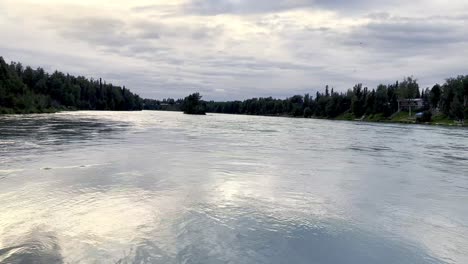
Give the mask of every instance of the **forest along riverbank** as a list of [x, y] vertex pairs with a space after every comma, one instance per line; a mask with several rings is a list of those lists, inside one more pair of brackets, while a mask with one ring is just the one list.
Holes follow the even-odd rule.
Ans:
[[309, 117], [333, 119], [410, 123], [422, 123], [446, 125], [460, 125], [468, 116], [468, 75], [448, 78], [443, 85], [435, 84], [432, 88], [421, 89], [416, 79], [408, 77], [389, 85], [380, 84], [373, 90], [358, 83], [350, 90], [338, 92], [326, 86], [324, 92], [317, 92], [314, 97], [309, 94], [297, 95], [284, 99], [275, 99], [271, 97], [249, 99], [242, 101], [204, 101], [199, 93], [192, 94], [183, 99], [143, 99], [126, 88], [109, 84], [101, 79], [95, 80], [79, 76], [77, 77], [57, 71], [51, 74], [47, 73], [41, 68], [33, 69], [14, 62], [7, 64], [0, 56], [0, 114], [46, 113], [64, 110], [109, 110], [113, 111], [156, 110], [182, 111], [189, 114], [219, 113], [273, 116]]

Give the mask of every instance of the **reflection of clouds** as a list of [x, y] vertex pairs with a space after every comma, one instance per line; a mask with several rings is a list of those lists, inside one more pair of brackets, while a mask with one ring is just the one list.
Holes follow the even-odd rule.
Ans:
[[[434, 214], [432, 215], [426, 215], [422, 221], [423, 224], [414, 224], [410, 231], [414, 236], [419, 235], [422, 244], [433, 252], [435, 256], [439, 256], [446, 261], [450, 263], [468, 263], [468, 250], [466, 246], [468, 242], [468, 229], [466, 223], [459, 221], [458, 222], [439, 214]], [[440, 241], [444, 241], [444, 243], [440, 243]], [[452, 253], [456, 251], [456, 255]]]
[[[274, 214], [278, 217], [282, 215], [285, 217], [293, 215], [303, 217], [310, 217], [316, 220], [324, 218], [331, 219], [341, 219], [344, 217], [338, 208], [333, 208], [333, 205], [328, 203], [323, 196], [317, 195], [310, 193], [306, 196], [300, 192], [282, 192], [281, 182], [277, 181], [274, 177], [249, 175], [242, 175], [236, 174], [237, 179], [225, 180], [222, 178], [218, 181], [211, 183], [213, 186], [208, 197], [210, 203], [215, 204], [219, 207], [230, 206], [241, 209], [245, 207], [260, 211], [265, 214], [271, 215]], [[243, 210], [239, 210], [243, 214]]]
[[[435, 256], [449, 263], [464, 263], [466, 236], [463, 178], [424, 166], [426, 159], [434, 156], [426, 153], [427, 140], [445, 147], [443, 153], [464, 143], [464, 130], [439, 137], [447, 129], [427, 127], [390, 125], [375, 125], [342, 122], [217, 115], [193, 117], [175, 113], [146, 112], [130, 113], [73, 112], [53, 115], [65, 120], [96, 119], [105, 124], [115, 124], [123, 129], [88, 139], [89, 146], [65, 141], [63, 145], [47, 145], [41, 155], [19, 156], [19, 160], [0, 170], [0, 175], [8, 173], [8, 177], [0, 181], [0, 235], [0, 256], [10, 253], [40, 227], [39, 237], [53, 233], [64, 262], [157, 263], [218, 263], [222, 262], [251, 263], [434, 263], [443, 263], [430, 257]], [[443, 167], [445, 158], [428, 160]]]
[[58, 264], [63, 263], [60, 246], [55, 233], [41, 230], [41, 227], [37, 227], [20, 237], [17, 236], [8, 238], [9, 242], [12, 246], [7, 248], [0, 249], [0, 262], [3, 263], [15, 264], [30, 263], [43, 263]]
[[349, 201], [346, 210], [353, 221], [367, 225], [367, 229], [379, 232], [387, 232], [392, 235], [400, 237], [426, 250], [430, 255], [451, 263], [465, 263], [468, 252], [464, 249], [468, 241], [468, 230], [464, 220], [468, 214], [463, 199], [466, 195], [460, 187], [468, 183], [461, 175], [468, 167], [460, 161], [446, 159], [445, 152], [458, 153], [459, 148], [464, 148], [466, 139], [466, 131], [459, 129], [379, 124], [365, 124], [353, 123], [347, 133], [333, 133], [337, 142], [344, 139], [343, 150], [336, 154], [349, 153], [349, 164], [333, 155], [335, 167], [344, 167], [341, 171], [335, 168], [330, 176], [334, 178], [341, 178], [339, 193]]
[[[387, 212], [388, 218], [380, 218], [377, 220], [387, 223], [394, 223], [391, 231], [402, 237], [419, 245], [428, 251], [431, 255], [436, 256], [445, 262], [450, 263], [467, 263], [468, 259], [468, 251], [465, 246], [468, 242], [468, 230], [465, 223], [460, 219], [446, 217], [449, 214], [442, 209], [438, 212], [418, 212], [402, 210], [397, 211]], [[395, 226], [397, 220], [401, 223], [396, 229]]]
[[[4, 147], [0, 148], [0, 164], [3, 163], [7, 165], [17, 159], [20, 159], [34, 154], [39, 155], [44, 154], [52, 146], [55, 152], [65, 150], [73, 143], [78, 149], [78, 145], [82, 147], [91, 143], [96, 139], [110, 139], [128, 129], [129, 124], [125, 122], [101, 119], [91, 114], [86, 115], [81, 112], [82, 116], [78, 116], [74, 113], [62, 113], [47, 115], [25, 115], [19, 116], [13, 115], [0, 117], [0, 133], [2, 140], [10, 143]], [[17, 154], [14, 157], [8, 154], [13, 152]]]
[[[104, 192], [98, 189], [92, 190], [71, 190], [64, 189], [56, 190], [53, 185], [26, 185], [23, 193], [13, 195], [9, 193], [0, 196], [4, 206], [0, 212], [0, 232], [3, 238], [0, 242], [0, 248], [6, 248], [11, 246], [11, 239], [32, 233], [31, 227], [42, 226], [45, 231], [57, 233], [57, 240], [60, 245], [66, 262], [72, 262], [80, 260], [84, 257], [89, 261], [96, 259], [105, 259], [120, 256], [123, 251], [129, 250], [128, 245], [141, 238], [147, 230], [158, 229], [161, 236], [168, 237], [164, 228], [159, 229], [159, 224], [163, 223], [166, 218], [174, 218], [175, 203], [176, 197], [166, 196], [156, 197], [148, 192], [137, 189], [114, 189]], [[165, 245], [170, 241], [164, 241]], [[47, 190], [54, 190], [52, 193]]]
[[232, 261], [239, 263], [371, 263], [443, 263], [427, 255], [425, 251], [399, 240], [379, 234], [371, 233], [349, 226], [349, 223], [332, 219], [323, 219], [314, 223], [300, 222], [301, 218], [293, 219], [292, 214], [289, 218], [271, 215], [261, 210], [253, 210], [249, 207], [244, 215], [236, 215], [236, 207], [226, 207], [214, 209], [214, 206], [207, 205], [204, 210], [187, 212], [189, 221], [177, 225], [180, 229], [177, 238], [178, 253], [177, 258], [177, 263], [228, 263]]

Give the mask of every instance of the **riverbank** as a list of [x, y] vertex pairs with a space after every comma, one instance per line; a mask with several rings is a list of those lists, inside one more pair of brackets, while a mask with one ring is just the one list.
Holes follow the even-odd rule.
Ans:
[[[350, 113], [346, 113], [334, 118], [310, 117], [310, 119], [332, 120], [337, 121], [367, 122], [378, 123], [388, 123], [411, 124], [458, 127], [468, 127], [468, 123], [462, 124], [447, 117], [441, 114], [436, 115], [433, 117], [431, 122], [417, 122], [414, 115], [410, 116], [408, 112], [404, 112], [402, 111], [391, 118], [387, 118], [380, 114], [370, 115], [363, 118], [357, 118]], [[48, 114], [62, 112], [66, 112], [81, 111], [76, 109], [65, 109], [67, 108], [59, 109], [44, 109], [40, 111], [13, 111], [15, 110], [7, 111], [11, 109], [0, 108], [0, 115], [11, 115], [34, 114]], [[255, 116], [280, 117], [285, 118], [293, 118], [308, 119], [303, 117], [296, 117], [289, 115], [252, 115]], [[178, 112], [183, 112], [181, 111], [153, 110], [144, 110], [147, 111]], [[212, 113], [208, 112], [208, 114], [224, 114], [222, 113]], [[101, 110], [104, 111], [112, 111], [110, 110]], [[236, 114], [239, 115], [247, 115], [245, 114]], [[225, 114], [229, 116], [233, 114]], [[88, 110], [81, 110], [86, 111]]]
[[[460, 124], [459, 122], [452, 120], [445, 116], [441, 114], [439, 114], [433, 117], [431, 122], [417, 122], [414, 115], [410, 116], [408, 112], [403, 111], [391, 118], [385, 118], [383, 115], [379, 114], [367, 116], [363, 118], [357, 118], [353, 115], [349, 113], [346, 113], [335, 118], [329, 118], [319, 117], [313, 116], [309, 118], [299, 116], [297, 117], [289, 115], [260, 115], [238, 114], [235, 115], [239, 115], [256, 116], [277, 117], [285, 118], [306, 119], [329, 120], [336, 121], [364, 122], [377, 123], [389, 123], [404, 124], [427, 125], [441, 126], [462, 127], [468, 127], [468, 123]], [[207, 113], [210, 114], [224, 114], [222, 113]], [[165, 111], [163, 110], [154, 110], [157, 111]], [[233, 115], [231, 114], [225, 114], [228, 115]]]
[[64, 111], [74, 111], [77, 109], [58, 109], [54, 108], [38, 109], [23, 109], [17, 110], [19, 109], [4, 108], [0, 108], [0, 115], [18, 115], [25, 114], [47, 114], [59, 112]]
[[86, 109], [82, 109], [72, 108], [63, 107], [59, 108], [51, 108], [36, 110], [27, 109], [25, 110], [18, 110], [6, 108], [0, 108], [0, 116], [5, 115], [18, 115], [37, 114], [50, 114], [64, 112], [86, 111], [100, 111], [121, 112], [128, 112], [143, 111], [141, 110], [106, 110]]
[[454, 120], [453, 120], [442, 114], [438, 114], [434, 116], [430, 122], [420, 122], [416, 121], [416, 118], [414, 114], [410, 115], [409, 112], [402, 111], [389, 118], [385, 117], [380, 114], [366, 116], [362, 118], [357, 118], [353, 115], [349, 113], [346, 113], [335, 118], [333, 120], [353, 121], [372, 122], [391, 123], [408, 124], [412, 124], [444, 126], [449, 126], [468, 127], [468, 123], [462, 124]]

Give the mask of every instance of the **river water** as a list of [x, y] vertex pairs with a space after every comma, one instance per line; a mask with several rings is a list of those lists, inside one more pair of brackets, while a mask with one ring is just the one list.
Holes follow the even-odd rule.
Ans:
[[227, 115], [189, 116], [178, 113], [144, 112], [72, 112], [44, 115], [0, 116], [0, 263], [352, 263], [468, 263], [468, 129], [458, 128]]

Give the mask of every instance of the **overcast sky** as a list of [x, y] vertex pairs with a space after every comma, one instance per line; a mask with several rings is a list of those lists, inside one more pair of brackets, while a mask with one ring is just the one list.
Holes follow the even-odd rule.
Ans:
[[340, 91], [350, 89], [356, 82], [372, 88], [381, 83], [387, 84], [411, 75], [417, 78], [423, 87], [443, 82], [445, 78], [468, 73], [468, 0], [390, 0], [386, 1], [364, 0], [124, 0], [0, 0], [0, 57], [36, 67], [40, 66], [50, 71], [57, 69], [71, 74], [104, 79], [117, 85], [124, 85], [143, 96], [151, 98], [181, 97], [198, 90], [207, 99], [242, 99], [260, 96], [282, 97], [320, 90], [327, 84]]

